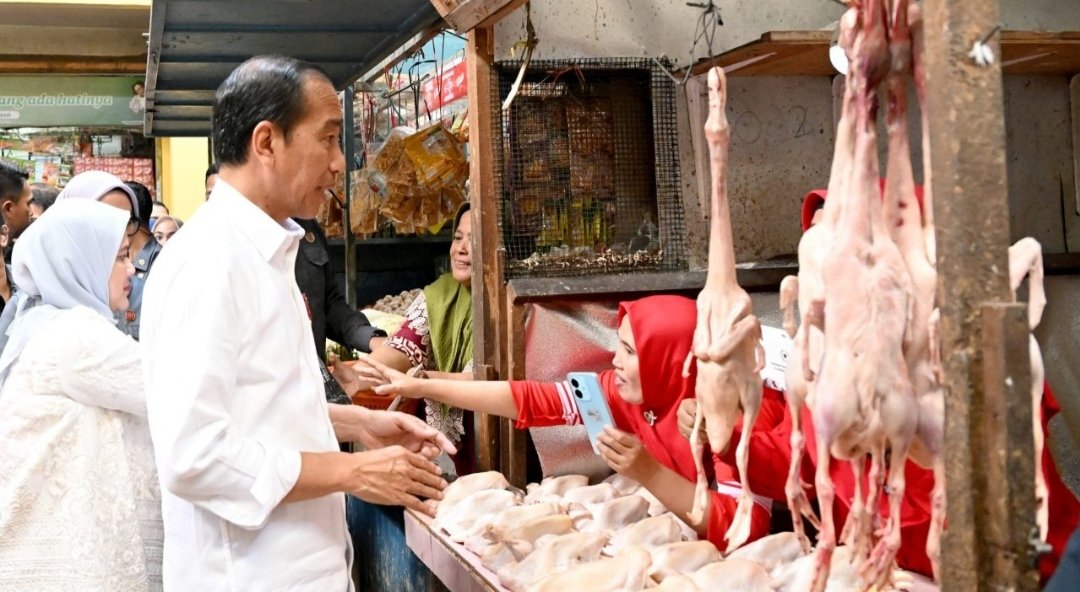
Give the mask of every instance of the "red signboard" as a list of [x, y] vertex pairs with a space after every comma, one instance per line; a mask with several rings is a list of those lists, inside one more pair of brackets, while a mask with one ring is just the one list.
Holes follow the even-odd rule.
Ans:
[[152, 195], [155, 193], [155, 186], [154, 163], [153, 159], [141, 158], [97, 157], [75, 157], [73, 174], [91, 170], [98, 170], [110, 173], [124, 180], [132, 180], [143, 184], [149, 189]]
[[467, 93], [467, 83], [466, 64], [464, 60], [460, 58], [455, 61], [447, 63], [440, 74], [424, 82], [421, 89], [427, 108], [432, 111], [465, 97]]

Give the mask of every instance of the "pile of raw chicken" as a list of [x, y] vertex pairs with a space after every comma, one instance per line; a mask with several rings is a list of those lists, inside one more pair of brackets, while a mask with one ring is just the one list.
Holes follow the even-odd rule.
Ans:
[[[498, 471], [463, 476], [446, 489], [432, 525], [479, 557], [483, 566], [497, 575], [500, 585], [513, 592], [565, 592], [572, 590], [611, 592], [649, 589], [688, 592], [722, 589], [733, 592], [805, 591], [812, 575], [813, 556], [805, 554], [795, 533], [781, 533], [755, 541], [722, 558], [713, 543], [697, 540], [697, 535], [637, 483], [617, 475], [591, 487], [585, 475], [557, 476], [529, 486], [526, 493], [511, 487]], [[846, 556], [838, 552], [834, 557], [834, 572], [828, 581], [832, 590], [856, 590], [858, 578]], [[898, 574], [897, 581], [914, 582], [910, 574]]]
[[[794, 423], [793, 451], [786, 492], [795, 523], [795, 538], [806, 553], [811, 551], [801, 516], [819, 528], [810, 580], [798, 589], [833, 590], [830, 575], [840, 553], [859, 579], [858, 590], [889, 587], [901, 538], [898, 518], [905, 490], [904, 467], [909, 458], [934, 471], [932, 522], [926, 548], [937, 575], [945, 505], [943, 384], [937, 335], [936, 262], [927, 129], [923, 126], [925, 188], [920, 201], [913, 177], [908, 127], [908, 85], [914, 80], [924, 123], [926, 119], [920, 7], [909, 0], [852, 0], [840, 23], [840, 42], [850, 62], [825, 206], [820, 221], [806, 232], [799, 244], [799, 276], [786, 278], [780, 289], [786, 328], [795, 340], [794, 358], [788, 362], [787, 395]], [[709, 73], [710, 109], [706, 127], [712, 177], [712, 215], [708, 277], [698, 301], [698, 325], [687, 365], [697, 363], [697, 428], [703, 422], [711, 450], [725, 450], [741, 417], [742, 431], [735, 454], [744, 492], [727, 537], [728, 548], [738, 548], [748, 537], [751, 500], [747, 480], [750, 434], [760, 406], [760, 328], [747, 295], [736, 282], [726, 176], [730, 131], [725, 114], [726, 89], [723, 72], [718, 68]], [[1023, 239], [1009, 250], [1012, 292], [1029, 276], [1029, 326], [1037, 326], [1043, 307], [1041, 246], [1032, 239]], [[839, 538], [833, 516], [834, 487], [829, 472], [831, 462], [849, 460], [856, 474], [863, 476], [869, 459], [868, 485], [856, 478], [855, 498]], [[815, 487], [821, 510], [820, 522], [811, 508], [799, 476], [805, 445], [799, 418], [804, 405], [812, 412], [817, 447]], [[1036, 467], [1042, 467], [1037, 410], [1043, 383], [1041, 355], [1033, 336], [1030, 341], [1036, 442]], [[886, 110], [888, 176], [882, 188], [879, 179], [877, 113], [882, 95]], [[1046, 533], [1045, 483], [1040, 473], [1036, 485], [1040, 529]], [[707, 494], [703, 468], [699, 464], [694, 516], [700, 516]], [[879, 512], [882, 491], [887, 496], [888, 516]], [[699, 428], [691, 441], [700, 460]], [[797, 302], [803, 319], [797, 326], [793, 306]]]

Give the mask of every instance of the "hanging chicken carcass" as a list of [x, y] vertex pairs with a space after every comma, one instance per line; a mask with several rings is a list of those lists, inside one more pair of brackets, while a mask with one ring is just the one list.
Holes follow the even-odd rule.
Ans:
[[[905, 487], [904, 466], [917, 427], [919, 412], [904, 354], [912, 297], [911, 278], [903, 258], [887, 227], [880, 200], [876, 121], [878, 84], [889, 74], [891, 61], [887, 31], [887, 6], [883, 0], [868, 0], [860, 7], [861, 25], [855, 40], [855, 61], [846, 84], [854, 85], [855, 99], [853, 105], [857, 119], [853, 159], [846, 187], [829, 201], [841, 200], [833, 242], [823, 261], [824, 302], [811, 304], [824, 311], [825, 346], [812, 409], [817, 442], [817, 469], [815, 482], [822, 512], [813, 589], [825, 590], [832, 552], [837, 543], [833, 510], [835, 492], [830, 473], [831, 457], [851, 461], [856, 475], [862, 475], [867, 453], [871, 456], [870, 490], [864, 498], [860, 479], [855, 479], [855, 496], [842, 539], [852, 545], [856, 558], [865, 558], [862, 569], [867, 585], [874, 585], [887, 578], [900, 542], [899, 511]], [[872, 542], [876, 496], [887, 470], [890, 515], [876, 544]], [[885, 460], [886, 447], [890, 451], [888, 467]], [[873, 544], [873, 550], [867, 558], [866, 551]]]
[[709, 148], [712, 183], [709, 265], [705, 286], [697, 298], [698, 315], [692, 350], [688, 356], [685, 373], [689, 375], [689, 363], [697, 362], [696, 392], [698, 401], [696, 423], [691, 442], [697, 467], [697, 487], [690, 519], [701, 524], [708, 501], [707, 483], [702, 458], [700, 423], [704, 419], [710, 447], [718, 454], [726, 449], [735, 425], [741, 414], [743, 430], [736, 452], [736, 462], [741, 477], [743, 491], [726, 537], [729, 551], [743, 544], [749, 536], [753, 501], [747, 479], [750, 434], [761, 405], [761, 382], [759, 373], [764, 363], [760, 323], [753, 314], [750, 296], [737, 284], [734, 249], [727, 191], [727, 166], [731, 132], [725, 113], [727, 93], [725, 74], [718, 66], [708, 73], [709, 114], [704, 128]]

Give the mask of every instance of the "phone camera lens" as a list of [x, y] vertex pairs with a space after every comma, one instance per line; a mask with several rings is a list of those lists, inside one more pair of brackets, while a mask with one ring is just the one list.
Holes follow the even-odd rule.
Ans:
[[579, 390], [575, 390], [575, 396], [579, 399], [583, 399], [583, 395], [581, 391]]
[[577, 380], [575, 379], [571, 379], [571, 383], [576, 389], [579, 385], [579, 384]]

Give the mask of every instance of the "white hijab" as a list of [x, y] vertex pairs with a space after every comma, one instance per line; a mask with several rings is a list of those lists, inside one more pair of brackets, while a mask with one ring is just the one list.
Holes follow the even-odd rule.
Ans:
[[95, 201], [99, 201], [107, 194], [115, 190], [124, 191], [131, 204], [131, 214], [138, 219], [139, 213], [138, 202], [134, 193], [119, 177], [103, 171], [87, 171], [73, 176], [56, 198], [57, 202], [70, 199], [87, 199]]
[[119, 209], [86, 199], [72, 199], [57, 202], [21, 235], [14, 248], [12, 270], [16, 282], [27, 296], [19, 302], [14, 320], [7, 330], [8, 341], [0, 357], [0, 389], [11, 368], [31, 338], [61, 312], [79, 306], [90, 307], [112, 322], [114, 316], [109, 304], [109, 279], [129, 222], [129, 214]]

